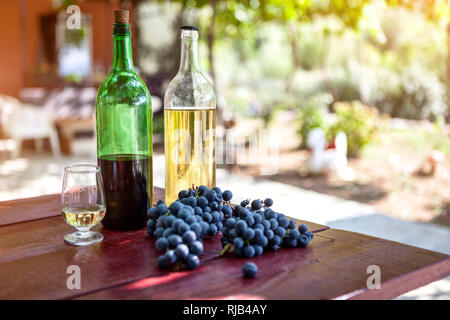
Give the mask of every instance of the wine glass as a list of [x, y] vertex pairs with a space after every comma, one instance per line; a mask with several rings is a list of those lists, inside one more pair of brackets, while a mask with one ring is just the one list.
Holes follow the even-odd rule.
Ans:
[[78, 231], [65, 235], [64, 240], [71, 245], [81, 246], [88, 245], [102, 241], [104, 236], [100, 233], [89, 230], [100, 223], [106, 212], [105, 200], [103, 183], [99, 166], [88, 164], [75, 164], [64, 168], [64, 172], [62, 192], [62, 214], [67, 223], [75, 227]]

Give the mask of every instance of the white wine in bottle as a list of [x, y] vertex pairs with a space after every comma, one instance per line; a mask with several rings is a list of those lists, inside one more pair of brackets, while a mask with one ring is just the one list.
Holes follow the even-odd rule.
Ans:
[[166, 92], [164, 101], [165, 113], [165, 154], [166, 164], [165, 199], [168, 204], [176, 200], [179, 191], [195, 186], [204, 185], [210, 188], [214, 187], [216, 182], [215, 143], [216, 113], [216, 99], [212, 85], [200, 71], [198, 64], [197, 52], [198, 28], [184, 25], [181, 29], [181, 58], [179, 71], [175, 77], [170, 83]]
[[191, 109], [166, 109], [164, 113], [166, 133], [165, 148], [171, 154], [166, 154], [166, 200], [170, 203], [176, 199], [179, 191], [187, 188], [194, 184], [195, 186], [204, 185], [210, 188], [215, 186], [216, 175], [215, 172], [215, 139], [214, 134], [216, 115], [216, 111], [214, 108], [208, 109]]

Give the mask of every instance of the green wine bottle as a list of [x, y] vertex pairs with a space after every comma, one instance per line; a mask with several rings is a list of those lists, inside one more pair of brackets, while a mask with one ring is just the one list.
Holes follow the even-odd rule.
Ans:
[[127, 230], [139, 229], [145, 226], [147, 218], [147, 211], [153, 200], [152, 153], [152, 114], [150, 94], [145, 84], [135, 73], [133, 64], [130, 27], [127, 10], [117, 10], [115, 14], [115, 22], [113, 26], [113, 63], [111, 71], [98, 90], [96, 104], [97, 156], [103, 179], [106, 199], [106, 214], [102, 222], [105, 227], [110, 229]]

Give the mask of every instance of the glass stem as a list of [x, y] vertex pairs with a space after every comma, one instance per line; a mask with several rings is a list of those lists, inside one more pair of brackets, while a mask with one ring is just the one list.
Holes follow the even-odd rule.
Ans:
[[78, 230], [77, 235], [78, 236], [81, 238], [85, 238], [90, 236], [91, 234], [91, 230], [90, 232], [91, 227], [80, 227], [76, 229]]

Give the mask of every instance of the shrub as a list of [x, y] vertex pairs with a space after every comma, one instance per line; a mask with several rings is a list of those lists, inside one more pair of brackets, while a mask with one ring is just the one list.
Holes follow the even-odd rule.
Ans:
[[304, 105], [300, 108], [297, 120], [298, 126], [299, 128], [297, 132], [301, 139], [301, 145], [303, 149], [306, 145], [306, 141], [309, 133], [312, 129], [317, 128], [321, 128], [325, 131], [327, 130], [328, 122], [328, 106], [332, 101], [332, 97], [330, 94], [323, 93], [314, 96], [308, 99]]
[[153, 134], [155, 134], [163, 136], [164, 134], [164, 115], [162, 114], [158, 114], [153, 117], [153, 122], [152, 124], [153, 126], [152, 131], [153, 129]]
[[347, 139], [347, 152], [348, 156], [358, 156], [364, 147], [368, 144], [373, 141], [378, 131], [379, 118], [377, 109], [363, 105], [360, 101], [354, 101], [352, 102], [339, 102], [334, 104], [333, 108], [336, 114], [336, 121], [332, 124], [327, 132], [327, 136], [329, 140], [333, 140], [336, 135], [341, 131], [345, 132]]
[[339, 68], [332, 70], [331, 75], [331, 80], [334, 87], [336, 98], [339, 101], [347, 101], [360, 100], [362, 99], [361, 88], [361, 69], [359, 65], [355, 63], [349, 63], [343, 68]]
[[374, 106], [382, 112], [395, 117], [411, 119], [428, 119], [432, 120], [441, 115], [445, 115], [448, 113], [447, 106], [445, 85], [433, 72], [422, 66], [416, 64], [409, 66], [403, 66], [396, 70], [383, 66], [376, 68], [360, 65], [354, 61], [348, 64], [342, 69], [336, 69], [332, 71], [331, 78], [338, 101], [348, 101], [359, 100]]
[[317, 69], [324, 65], [325, 61], [326, 53], [323, 38], [322, 40], [321, 34], [314, 33], [307, 36], [308, 37], [302, 36], [300, 43], [300, 61], [302, 69], [307, 70], [312, 70]]
[[434, 73], [420, 66], [413, 66], [403, 71], [400, 78], [399, 90], [399, 94], [394, 97], [394, 103], [391, 114], [391, 116], [414, 119], [432, 119], [447, 112], [446, 94], [446, 90], [445, 86]]
[[445, 120], [443, 116], [438, 116], [435, 121], [433, 125], [433, 131], [431, 134], [432, 138], [431, 139], [431, 146], [435, 149], [439, 150], [447, 155], [448, 154], [450, 153], [450, 145], [449, 136], [446, 129], [446, 125]]

